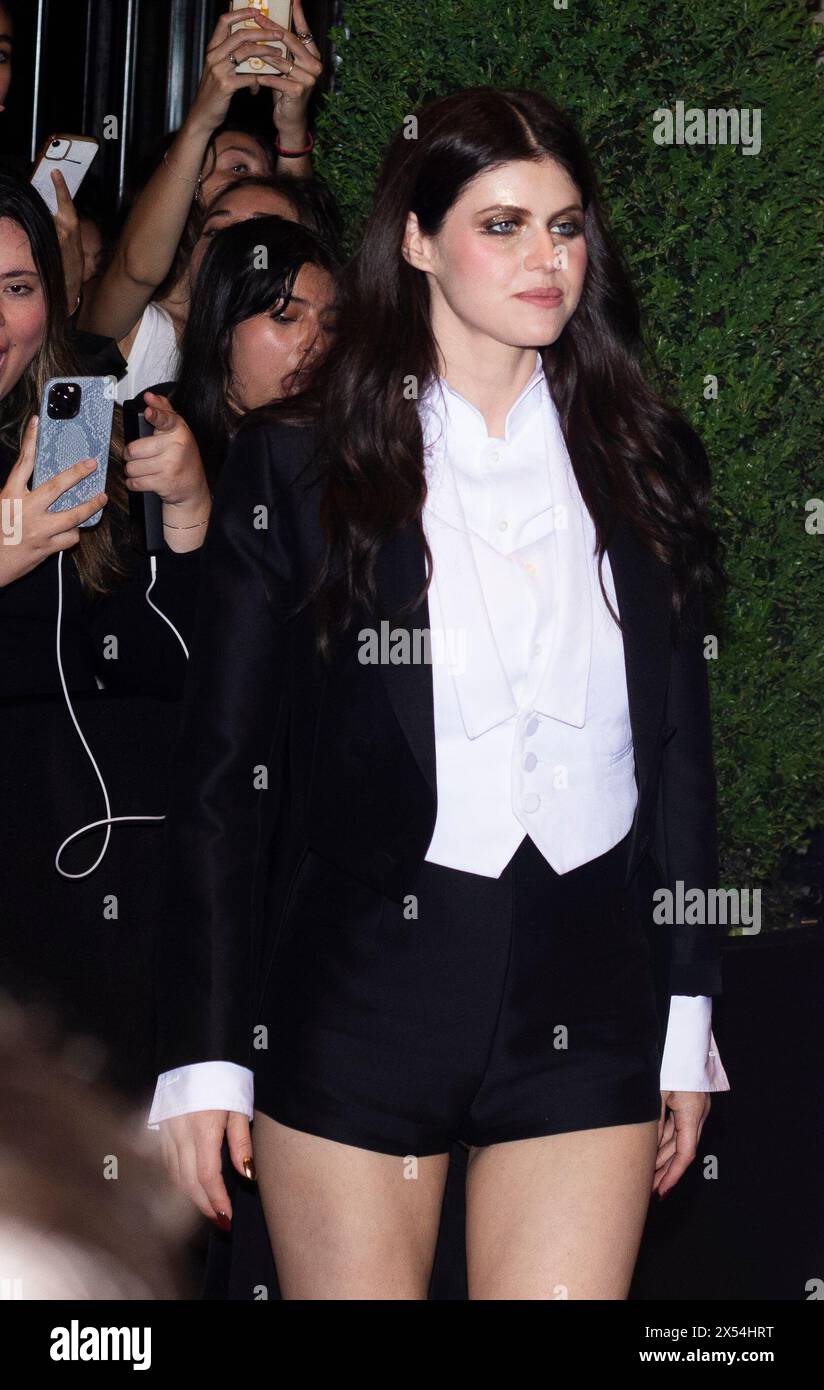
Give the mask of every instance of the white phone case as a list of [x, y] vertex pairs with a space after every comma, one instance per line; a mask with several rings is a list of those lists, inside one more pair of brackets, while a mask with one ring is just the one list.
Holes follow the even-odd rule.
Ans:
[[[285, 29], [291, 31], [292, 27], [292, 0], [233, 0], [232, 10], [253, 7]], [[260, 57], [254, 56], [245, 61], [238, 63], [235, 70], [237, 74], [258, 75], [283, 75], [281, 70]], [[288, 59], [288, 51], [283, 43], [277, 40], [267, 41], [261, 38], [261, 42], [267, 42], [279, 57]], [[250, 20], [244, 20], [230, 27], [233, 33], [242, 28], [257, 30], [257, 35], [261, 34], [261, 29]]]
[[57, 196], [51, 176], [52, 169], [59, 169], [67, 184], [70, 195], [74, 199], [98, 151], [98, 142], [91, 137], [71, 135], [54, 135], [47, 140], [31, 179], [32, 186], [40, 193], [53, 215], [58, 211]]

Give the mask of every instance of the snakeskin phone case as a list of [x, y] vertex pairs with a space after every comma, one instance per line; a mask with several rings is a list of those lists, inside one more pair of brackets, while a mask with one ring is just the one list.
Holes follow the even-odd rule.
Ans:
[[[46, 383], [41, 404], [32, 488], [54, 477], [84, 458], [94, 458], [98, 464], [96, 470], [65, 492], [47, 509], [51, 512], [65, 511], [105, 490], [117, 381], [113, 376], [96, 377], [53, 378]], [[97, 525], [103, 513], [102, 507], [91, 517], [79, 524], [83, 528]]]

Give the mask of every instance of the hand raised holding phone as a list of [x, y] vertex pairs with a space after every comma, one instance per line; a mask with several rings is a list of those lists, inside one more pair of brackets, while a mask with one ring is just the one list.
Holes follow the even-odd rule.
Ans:
[[67, 510], [52, 512], [48, 509], [61, 496], [95, 471], [97, 464], [94, 459], [81, 459], [70, 467], [31, 490], [27, 486], [33, 474], [37, 441], [38, 419], [32, 415], [25, 430], [21, 452], [10, 472], [0, 497], [0, 587], [7, 585], [34, 569], [51, 555], [76, 545], [80, 538], [80, 525], [96, 513], [108, 500], [104, 492]]
[[[243, 61], [254, 57], [263, 60], [271, 51], [265, 41], [274, 38], [275, 23], [251, 5], [240, 10], [231, 11], [220, 16], [206, 51], [206, 60], [198, 92], [188, 117], [189, 125], [202, 125], [210, 133], [226, 119], [232, 97], [236, 91], [246, 88], [257, 92], [261, 76], [252, 73], [238, 74], [237, 69]], [[255, 25], [254, 29], [240, 30], [237, 25], [242, 21]]]

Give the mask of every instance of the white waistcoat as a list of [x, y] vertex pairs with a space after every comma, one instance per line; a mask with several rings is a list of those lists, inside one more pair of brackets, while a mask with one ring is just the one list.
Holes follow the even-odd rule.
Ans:
[[[422, 521], [433, 555], [433, 578], [429, 592], [438, 804], [436, 826], [425, 858], [436, 863], [497, 878], [527, 833], [556, 872], [562, 874], [606, 852], [630, 830], [637, 799], [622, 638], [599, 590], [593, 525], [579, 491], [539, 355], [534, 374], [507, 415], [504, 439], [489, 437], [482, 414], [440, 378], [418, 401], [425, 442], [428, 493]], [[612, 604], [618, 609], [607, 555], [603, 559], [604, 582]]]

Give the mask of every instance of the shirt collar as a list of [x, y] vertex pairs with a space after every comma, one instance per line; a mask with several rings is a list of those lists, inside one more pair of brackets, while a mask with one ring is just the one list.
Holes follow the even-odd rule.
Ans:
[[[426, 442], [436, 433], [433, 427], [438, 421], [442, 427], [446, 419], [459, 424], [461, 431], [484, 442], [489, 437], [486, 422], [481, 411], [451, 386], [444, 377], [439, 376], [429, 383], [419, 400], [418, 405]], [[541, 383], [546, 387], [546, 378], [540, 353], [536, 349], [534, 369], [529, 379], [508, 412], [502, 437], [509, 442], [540, 407], [542, 402]]]

